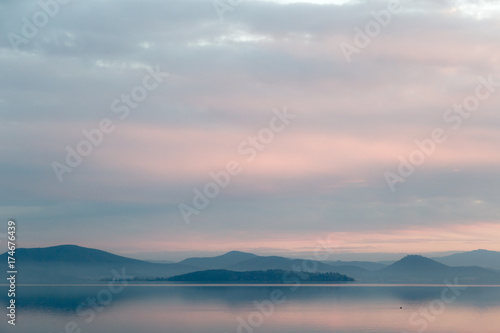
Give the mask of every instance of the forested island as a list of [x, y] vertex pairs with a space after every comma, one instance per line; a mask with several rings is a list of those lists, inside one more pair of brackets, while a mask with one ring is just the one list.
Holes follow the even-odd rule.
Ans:
[[[217, 270], [208, 270], [200, 271], [174, 276], [163, 280], [165, 281], [180, 282], [216, 283], [299, 283], [319, 283], [326, 282], [330, 283], [347, 282], [356, 281], [348, 276], [333, 272], [323, 273], [296, 272], [277, 269], [262, 271], [244, 271], [242, 272], [219, 269]], [[162, 279], [155, 279], [156, 282]]]

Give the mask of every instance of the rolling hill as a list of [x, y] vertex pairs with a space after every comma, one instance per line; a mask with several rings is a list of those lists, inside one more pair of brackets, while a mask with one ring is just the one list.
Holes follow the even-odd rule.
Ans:
[[319, 261], [298, 259], [292, 259], [276, 256], [257, 256], [253, 258], [224, 268], [227, 269], [237, 271], [253, 271], [275, 269], [300, 271], [317, 272], [335, 272], [355, 277], [356, 278], [362, 277], [366, 275], [368, 271], [362, 268], [352, 265], [338, 266], [334, 267]]
[[[109, 279], [113, 277], [113, 270], [120, 272], [124, 271], [127, 275], [138, 277], [162, 276], [167, 277], [199, 270], [197, 268], [179, 264], [157, 264], [115, 255], [104, 251], [72, 245], [62, 245], [53, 247], [17, 249], [15, 254], [19, 283], [65, 283], [94, 282], [103, 279]], [[0, 256], [0, 267], [6, 272], [7, 252]]]
[[456, 278], [459, 283], [466, 284], [500, 284], [500, 273], [487, 269], [475, 266], [461, 267], [451, 267], [438, 262], [429, 258], [417, 255], [408, 255], [402, 259], [378, 271], [372, 273], [369, 280], [373, 282], [394, 283], [443, 283], [447, 280], [453, 282]]
[[[453, 281], [456, 277], [462, 284], [500, 284], [500, 272], [494, 270], [476, 266], [451, 266], [419, 255], [409, 255], [387, 266], [378, 263], [362, 262], [346, 262], [340, 261], [328, 262], [300, 259], [292, 259], [276, 256], [260, 256], [249, 253], [234, 251], [215, 257], [199, 258], [189, 258], [177, 263], [156, 263], [133, 259], [98, 250], [72, 245], [52, 246], [54, 247], [19, 249], [15, 252], [19, 283], [89, 283], [112, 279], [113, 271], [125, 272], [129, 280], [165, 280], [170, 277], [198, 271], [215, 270], [226, 270], [238, 272], [275, 270], [292, 271], [305, 271], [313, 273], [337, 273], [354, 277], [358, 282], [367, 283], [442, 283], [446, 280]], [[479, 250], [441, 258], [441, 260], [457, 264], [465, 264], [471, 261], [475, 264], [488, 265], [494, 267], [498, 252]], [[7, 252], [0, 256], [0, 268], [7, 272]]]
[[500, 270], [500, 252], [483, 250], [474, 250], [476, 251], [464, 252], [442, 257], [438, 257], [432, 258], [441, 263], [445, 264], [449, 266], [479, 266], [485, 268], [489, 268], [493, 269]]
[[213, 257], [197, 257], [189, 258], [179, 262], [179, 264], [200, 268], [209, 269], [222, 269], [250, 259], [256, 258], [258, 256], [254, 254], [236, 251], [232, 251], [225, 254], [219, 256]]
[[379, 270], [388, 266], [387, 264], [377, 262], [361, 261], [342, 261], [339, 260], [335, 261], [323, 261], [323, 263], [327, 264], [334, 267], [351, 266], [355, 266], [363, 269], [369, 271], [374, 271]]

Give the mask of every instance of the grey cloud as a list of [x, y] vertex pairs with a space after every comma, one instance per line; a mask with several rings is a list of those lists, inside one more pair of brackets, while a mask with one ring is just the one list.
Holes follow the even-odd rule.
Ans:
[[[83, 127], [95, 126], [102, 117], [113, 117], [109, 104], [141, 81], [146, 72], [139, 65], [160, 66], [172, 76], [139, 107], [127, 121], [131, 124], [162, 126], [166, 132], [181, 126], [195, 129], [214, 128], [239, 130], [243, 139], [268, 121], [270, 108], [285, 105], [301, 113], [298, 131], [316, 131], [326, 136], [339, 133], [367, 139], [385, 138], [396, 141], [412, 141], [415, 132], [424, 136], [434, 127], [442, 125], [442, 113], [451, 104], [473, 92], [476, 77], [499, 70], [491, 51], [498, 52], [498, 22], [492, 19], [479, 20], [468, 16], [451, 16], [445, 11], [455, 4], [449, 1], [414, 1], [405, 3], [405, 11], [349, 66], [341, 56], [337, 43], [352, 40], [355, 26], [362, 26], [371, 19], [370, 12], [387, 6], [383, 1], [361, 1], [345, 6], [304, 4], [278, 5], [267, 2], [247, 1], [220, 21], [210, 1], [153, 1], [74, 1], [67, 5], [18, 52], [12, 50], [6, 34], [20, 31], [23, 17], [31, 17], [39, 8], [36, 2], [4, 1], [0, 4], [0, 118], [5, 125], [1, 134], [0, 186], [9, 190], [0, 195], [10, 214], [16, 213], [38, 232], [44, 224], [54, 231], [70, 224], [82, 231], [89, 220], [105, 223], [107, 232], [142, 216], [156, 231], [164, 227], [185, 233], [210, 233], [217, 228], [225, 228], [225, 232], [279, 232], [285, 220], [288, 232], [390, 228], [395, 227], [498, 219], [498, 172], [479, 165], [455, 174], [446, 166], [421, 169], [404, 184], [400, 184], [396, 196], [390, 193], [383, 182], [382, 173], [396, 166], [392, 164], [360, 166], [355, 172], [362, 172], [367, 177], [365, 186], [345, 184], [340, 176], [329, 174], [271, 178], [243, 175], [205, 211], [192, 231], [183, 225], [176, 210], [176, 202], [190, 199], [191, 191], [206, 174], [191, 180], [158, 180], [153, 183], [121, 170], [110, 170], [101, 166], [98, 157], [92, 156], [72, 176], [70, 181], [59, 184], [50, 167], [50, 162], [64, 158], [66, 145], [73, 145], [80, 140]], [[485, 130], [498, 126], [497, 103], [493, 101], [467, 121], [467, 129]], [[100, 149], [131, 149], [112, 139]], [[409, 90], [424, 91], [428, 95], [409, 98]], [[435, 50], [445, 42], [457, 53]], [[321, 186], [330, 182], [337, 187], [324, 192]], [[265, 182], [273, 191], [265, 192], [258, 185]], [[246, 34], [247, 41], [238, 40], [238, 33]], [[176, 150], [183, 150], [185, 142], [179, 142]], [[350, 156], [334, 156], [340, 160]], [[207, 143], [199, 144], [209, 150]]]

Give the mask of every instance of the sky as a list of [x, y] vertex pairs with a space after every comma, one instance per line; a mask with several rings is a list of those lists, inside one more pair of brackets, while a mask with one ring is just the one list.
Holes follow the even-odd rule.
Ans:
[[500, 251], [500, 154], [498, 149], [500, 117], [500, 5], [493, 1], [418, 0], [397, 2], [383, 1], [253, 1], [159, 0], [19, 1], [9, 0], [0, 2], [0, 220], [5, 222], [0, 239], [5, 241], [6, 221], [16, 219], [18, 246], [29, 247], [75, 244], [139, 258], [178, 259], [191, 255], [219, 254], [232, 250], [293, 256], [310, 256], [319, 248], [337, 258], [352, 254], [421, 253], [486, 249]]

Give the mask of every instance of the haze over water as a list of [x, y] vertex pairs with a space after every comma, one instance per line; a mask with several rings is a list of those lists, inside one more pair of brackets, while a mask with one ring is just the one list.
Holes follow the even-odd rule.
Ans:
[[[341, 332], [349, 333], [378, 332], [479, 333], [497, 333], [500, 326], [500, 287], [467, 287], [456, 300], [442, 309], [432, 304], [439, 300], [446, 286], [421, 287], [393, 286], [366, 287], [362, 286], [343, 287], [335, 286], [302, 286], [296, 289], [280, 286], [249, 286], [245, 287], [221, 286], [152, 286], [148, 287], [129, 285], [100, 311], [95, 311], [95, 319], [91, 315], [90, 307], [84, 307], [78, 316], [77, 309], [87, 297], [95, 297], [103, 287], [24, 287], [19, 299], [22, 307], [19, 311], [19, 319], [16, 327], [6, 327], [5, 321], [0, 324], [1, 331], [31, 333], [50, 332], [63, 333], [68, 322], [76, 323], [76, 329], [91, 333], [157, 333], [174, 332], [179, 333], [268, 332], [272, 333]], [[272, 292], [281, 295], [278, 302], [271, 307]]]

